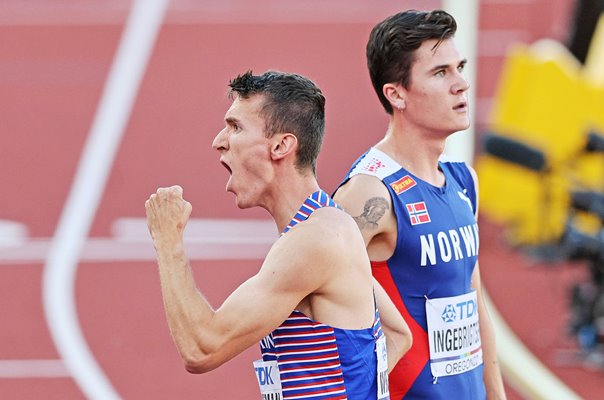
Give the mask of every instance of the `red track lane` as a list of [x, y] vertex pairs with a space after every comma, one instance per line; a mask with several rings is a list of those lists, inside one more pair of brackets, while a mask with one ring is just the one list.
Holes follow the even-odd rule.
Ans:
[[[109, 237], [112, 222], [119, 218], [144, 216], [143, 202], [159, 186], [181, 184], [194, 207], [193, 218], [269, 218], [263, 210], [237, 210], [232, 195], [224, 192], [227, 175], [209, 144], [223, 124], [222, 119], [229, 103], [225, 97], [227, 80], [249, 68], [257, 72], [273, 69], [302, 73], [319, 83], [327, 98], [327, 134], [318, 168], [320, 181], [326, 190], [333, 190], [353, 159], [382, 136], [387, 120], [369, 85], [363, 53], [371, 22], [331, 24], [168, 24], [162, 29], [92, 229], [92, 237]], [[25, 223], [31, 237], [50, 237], [55, 229], [121, 33], [121, 25], [0, 25], [0, 109], [3, 113], [0, 128], [0, 186], [4, 189], [0, 202], [0, 218]], [[84, 335], [99, 363], [120, 395], [128, 399], [220, 399], [225, 398], [254, 399], [258, 397], [251, 362], [259, 353], [254, 347], [220, 368], [201, 377], [186, 373], [171, 341], [163, 312], [155, 262], [81, 263], [76, 282], [77, 309]], [[487, 289], [510, 324], [545, 363], [552, 365], [552, 350], [573, 344], [563, 338], [565, 285], [577, 269], [526, 268], [527, 260], [501, 247], [496, 231], [485, 224], [481, 247], [481, 269]], [[22, 265], [0, 264], [0, 313], [4, 321], [0, 328], [0, 359], [58, 359], [45, 322], [40, 294], [42, 263]], [[259, 267], [259, 261], [195, 262], [199, 286], [217, 307], [232, 290]], [[0, 379], [0, 396], [13, 399], [83, 399], [83, 393], [70, 378]], [[587, 399], [603, 398], [602, 374], [573, 368], [555, 371]]]

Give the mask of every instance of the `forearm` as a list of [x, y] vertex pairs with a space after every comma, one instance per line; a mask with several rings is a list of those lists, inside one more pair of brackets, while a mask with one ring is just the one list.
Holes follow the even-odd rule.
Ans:
[[484, 381], [487, 394], [487, 399], [491, 400], [496, 399], [506, 399], [504, 387], [496, 352], [496, 345], [493, 325], [485, 305], [482, 301], [479, 306], [480, 318], [480, 330], [483, 353], [484, 375]]
[[215, 351], [214, 333], [210, 330], [210, 323], [215, 311], [197, 289], [189, 263], [184, 251], [182, 243], [178, 243], [169, 246], [157, 247], [157, 255], [161, 287], [165, 313], [168, 325], [174, 342], [189, 372], [205, 372], [216, 367], [211, 361], [211, 356]]
[[408, 351], [411, 346], [412, 340], [410, 334], [401, 334], [397, 335], [390, 332], [389, 334], [388, 330], [384, 330], [386, 338], [386, 342], [388, 358], [388, 372], [390, 373], [394, 368], [403, 355]]
[[183, 240], [184, 230], [192, 210], [191, 204], [183, 199], [183, 189], [178, 185], [167, 188], [159, 188], [145, 203], [147, 223], [157, 255], [162, 294], [167, 321], [176, 346], [189, 372], [204, 372], [214, 368], [221, 363], [213, 354], [223, 347], [217, 339], [222, 337], [220, 329], [213, 326], [214, 312], [209, 304], [198, 291], [185, 253]]
[[412, 335], [408, 326], [378, 281], [374, 279], [374, 290], [381, 321], [382, 329], [386, 337], [386, 342], [388, 358], [388, 371], [391, 372], [401, 358], [410, 348], [412, 344]]

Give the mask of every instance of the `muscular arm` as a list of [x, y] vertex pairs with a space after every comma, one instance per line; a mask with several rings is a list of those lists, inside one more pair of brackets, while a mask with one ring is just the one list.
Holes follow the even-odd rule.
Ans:
[[[397, 238], [396, 223], [388, 190], [380, 180], [375, 177], [366, 175], [356, 175], [337, 191], [333, 199], [352, 215], [360, 230], [364, 239], [370, 259], [379, 261], [389, 258], [393, 253]], [[403, 355], [409, 350], [412, 344], [412, 336], [408, 326], [398, 310], [380, 284], [374, 278], [374, 287], [383, 330], [386, 337], [388, 355], [389, 373]]]
[[354, 219], [362, 233], [370, 259], [374, 261], [380, 261], [389, 258], [393, 253], [396, 245], [397, 231], [396, 220], [392, 208], [391, 199], [388, 190], [377, 177], [366, 175], [357, 175], [352, 178], [335, 193], [334, 200], [344, 208]]
[[295, 229], [276, 243], [267, 256], [260, 271], [234, 291], [217, 310], [213, 309], [197, 288], [183, 247], [183, 232], [191, 211], [191, 205], [182, 198], [182, 190], [178, 187], [161, 189], [146, 202], [148, 224], [157, 254], [162, 293], [167, 320], [174, 342], [189, 372], [200, 373], [214, 369], [255, 343], [279, 325], [306, 296], [322, 286], [330, 269], [319, 267], [331, 264], [333, 255], [319, 246], [312, 254], [312, 264], [308, 259], [311, 253], [298, 250], [315, 238], [324, 240], [316, 229]]

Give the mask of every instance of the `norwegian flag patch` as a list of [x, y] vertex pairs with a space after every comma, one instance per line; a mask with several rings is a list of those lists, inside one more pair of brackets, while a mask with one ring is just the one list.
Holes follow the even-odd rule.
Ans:
[[421, 201], [423, 202], [411, 203], [406, 205], [407, 210], [410, 218], [411, 225], [415, 225], [432, 222], [431, 221], [425, 202]]

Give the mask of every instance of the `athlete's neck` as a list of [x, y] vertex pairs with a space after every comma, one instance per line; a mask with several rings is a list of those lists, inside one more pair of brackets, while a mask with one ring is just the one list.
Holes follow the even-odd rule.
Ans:
[[405, 131], [398, 129], [391, 123], [383, 139], [373, 147], [385, 153], [391, 158], [408, 171], [419, 178], [435, 186], [440, 187], [445, 184], [445, 178], [443, 173], [439, 167], [438, 161], [444, 150], [445, 146], [445, 139], [438, 137], [431, 137], [426, 135], [416, 134], [409, 130]]
[[264, 207], [272, 216], [277, 226], [278, 232], [282, 232], [297, 212], [304, 201], [313, 193], [320, 189], [317, 181], [313, 174], [309, 172], [308, 174], [295, 177], [291, 177], [287, 180], [278, 185], [273, 185], [275, 192], [270, 197], [271, 199]]

